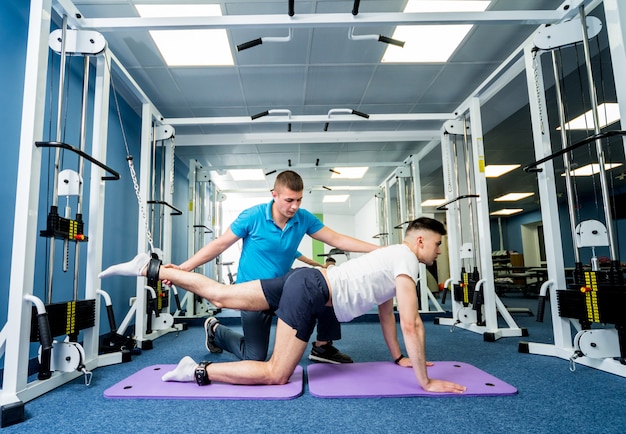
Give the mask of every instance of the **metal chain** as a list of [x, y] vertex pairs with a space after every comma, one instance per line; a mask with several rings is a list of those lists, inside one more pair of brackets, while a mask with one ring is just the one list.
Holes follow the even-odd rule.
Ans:
[[171, 140], [170, 155], [171, 159], [170, 176], [170, 195], [174, 195], [174, 186], [175, 166], [174, 168], [175, 160], [175, 143], [174, 136], [172, 136]]
[[538, 58], [537, 52], [533, 53], [533, 71], [535, 84], [535, 88], [538, 107], [540, 124], [541, 131], [542, 135], [545, 134], [545, 129], [543, 119], [543, 108], [541, 103], [542, 99], [541, 90], [540, 92], [539, 85]]
[[145, 208], [141, 197], [139, 185], [137, 181], [136, 174], [134, 167], [133, 160], [132, 156], [128, 156], [127, 159], [130, 173], [138, 203], [139, 208], [144, 222], [147, 240], [150, 246], [150, 250], [154, 251], [153, 241], [151, 232], [149, 228], [148, 221], [146, 214]]
[[110, 63], [106, 52], [105, 50], [104, 58], [109, 71], [110, 81], [118, 118], [120, 123], [121, 132], [127, 155], [126, 159], [128, 163], [130, 173], [138, 203], [139, 208], [144, 222], [148, 244], [150, 245], [150, 251], [154, 251], [153, 241], [151, 232], [149, 228], [148, 221], [140, 192], [139, 185], [137, 181], [135, 169], [134, 170], [133, 158], [129, 150], [127, 138], [126, 136], [117, 95]]

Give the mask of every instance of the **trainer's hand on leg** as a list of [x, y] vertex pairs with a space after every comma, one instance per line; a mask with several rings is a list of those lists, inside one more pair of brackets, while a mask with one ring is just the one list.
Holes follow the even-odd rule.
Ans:
[[[165, 264], [161, 266], [163, 267], [161, 268], [168, 268], [182, 270], [178, 265], [172, 264]], [[168, 280], [165, 279], [161, 281], [166, 285], [169, 286], [173, 285], [172, 284], [172, 282]]]

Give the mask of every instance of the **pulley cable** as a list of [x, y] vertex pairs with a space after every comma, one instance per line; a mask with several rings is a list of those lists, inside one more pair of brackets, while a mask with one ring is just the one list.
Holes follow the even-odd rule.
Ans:
[[139, 209], [144, 223], [147, 241], [150, 246], [150, 251], [154, 253], [154, 248], [152, 234], [150, 230], [146, 212], [141, 195], [139, 184], [137, 180], [136, 173], [133, 162], [133, 158], [130, 152], [121, 114], [121, 112], [113, 77], [111, 65], [106, 52], [105, 51], [104, 57], [109, 73], [117, 115], [119, 120], [123, 140], [127, 156], [126, 157], [128, 164], [130, 174], [138, 204]]

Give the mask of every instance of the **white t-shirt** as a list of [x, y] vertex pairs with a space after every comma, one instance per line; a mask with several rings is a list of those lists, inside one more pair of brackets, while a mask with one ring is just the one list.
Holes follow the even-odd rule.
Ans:
[[347, 322], [369, 311], [372, 307], [377, 306], [394, 297], [396, 292], [395, 283], [396, 276], [407, 275], [417, 284], [419, 276], [419, 261], [413, 252], [405, 244], [398, 244], [379, 249], [331, 268], [327, 269], [327, 275], [332, 288], [332, 302], [337, 319], [341, 322]]

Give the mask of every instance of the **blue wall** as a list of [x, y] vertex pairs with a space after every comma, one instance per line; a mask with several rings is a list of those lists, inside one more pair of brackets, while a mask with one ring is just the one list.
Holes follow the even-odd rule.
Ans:
[[[16, 194], [21, 118], [28, 25], [28, 2], [21, 0], [5, 0], [0, 3], [0, 21], [2, 33], [0, 47], [4, 61], [0, 73], [3, 101], [0, 110], [6, 129], [3, 144], [3, 186], [0, 190], [0, 201], [3, 211], [0, 215], [0, 264], [3, 271], [0, 275], [0, 326], [6, 324], [13, 234]], [[105, 164], [121, 174], [121, 180], [106, 182], [104, 221], [103, 267], [131, 258], [137, 253], [137, 225], [139, 210], [126, 159], [127, 154], [113, 96], [111, 96], [109, 111], [108, 149]], [[63, 141], [75, 147], [79, 147], [80, 117], [83, 59], [68, 57], [69, 67], [67, 93], [68, 100]], [[56, 109], [59, 69], [59, 55], [50, 52], [47, 92], [46, 115], [43, 140], [55, 140]], [[45, 228], [45, 221], [52, 199], [54, 151], [42, 149], [41, 182], [39, 201], [38, 230]], [[111, 295], [118, 326], [128, 310], [128, 299], [135, 295], [135, 279], [110, 278], [101, 287]], [[139, 177], [140, 132], [141, 118], [122, 98], [118, 97], [124, 129], [130, 152], [134, 157], [135, 168]], [[56, 241], [53, 303], [72, 299], [73, 252], [70, 257], [70, 273], [60, 271], [62, 260], [62, 242]], [[52, 240], [38, 236], [35, 261], [34, 294], [41, 298], [45, 297], [48, 261], [48, 245]], [[88, 230], [89, 185], [92, 164], [85, 162], [83, 208], [86, 234]], [[79, 299], [84, 297], [84, 271], [88, 243], [81, 243], [81, 253], [79, 287]], [[61, 168], [77, 170], [77, 158], [72, 153], [64, 152]], [[90, 84], [88, 119], [92, 117], [94, 69], [92, 61]], [[106, 333], [108, 322], [103, 308], [101, 315], [102, 333]], [[89, 120], [86, 150], [90, 154], [91, 124]], [[59, 198], [59, 214], [63, 215], [67, 199]], [[71, 218], [75, 218], [76, 206], [75, 199], [70, 199]]]
[[[541, 215], [540, 211], [535, 211], [502, 219], [504, 246], [505, 250], [512, 250], [523, 253], [521, 230], [522, 225], [541, 221]], [[565, 203], [559, 203], [559, 216], [561, 231], [563, 256], [565, 267], [573, 267], [575, 262], [574, 253], [574, 247], [570, 227], [568, 210]], [[585, 205], [577, 211], [577, 224], [585, 220], [594, 219], [604, 222], [605, 220], [603, 211], [601, 207], [592, 206], [593, 200], [588, 200]], [[619, 254], [619, 246], [626, 244], [626, 219], [614, 220], [614, 233]], [[498, 234], [498, 224], [497, 219], [492, 219], [491, 224], [492, 246], [493, 250], [499, 250], [500, 241]], [[583, 248], [579, 250], [581, 261], [585, 264], [589, 264], [592, 254], [590, 248]], [[596, 257], [610, 257], [609, 247], [596, 247]]]
[[16, 191], [21, 117], [25, 64], [26, 42], [28, 27], [28, 3], [21, 0], [5, 0], [0, 3], [0, 53], [2, 53], [3, 65], [0, 69], [0, 92], [3, 100], [0, 106], [0, 118], [3, 119], [4, 133], [2, 148], [3, 167], [0, 173], [3, 186], [0, 190], [0, 203], [2, 211], [0, 215], [0, 270], [0, 307], [0, 326], [5, 324], [7, 317], [7, 305], [9, 288], [14, 216], [15, 210], [15, 197]]

